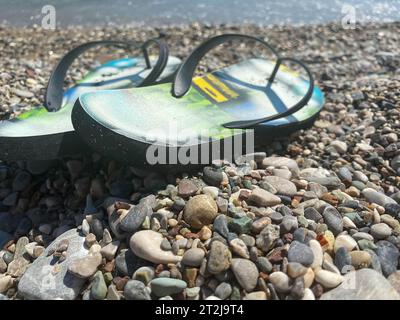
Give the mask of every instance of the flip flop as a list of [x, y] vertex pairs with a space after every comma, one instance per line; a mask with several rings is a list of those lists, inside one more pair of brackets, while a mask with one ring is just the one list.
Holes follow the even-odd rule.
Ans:
[[[126, 88], [147, 86], [151, 84], [172, 81], [173, 75], [182, 61], [176, 57], [169, 56], [167, 44], [162, 37], [147, 40], [142, 46], [133, 42], [121, 41], [100, 41], [88, 42], [73, 49], [64, 56], [53, 71], [49, 80], [46, 92], [44, 105], [26, 112], [11, 120], [0, 121], [0, 160], [50, 160], [66, 155], [70, 155], [84, 149], [85, 145], [75, 133], [71, 120], [71, 114], [74, 103], [81, 94], [106, 89]], [[90, 48], [101, 46], [115, 46], [127, 48], [142, 48], [143, 57], [134, 57], [109, 61], [91, 71], [74, 86], [63, 93], [63, 84], [68, 69], [75, 59]], [[158, 57], [148, 55], [148, 46], [156, 44], [159, 50]]]
[[[216, 144], [222, 148], [224, 143], [252, 132], [259, 141], [273, 134], [285, 135], [291, 132], [311, 125], [318, 115], [324, 104], [324, 97], [322, 91], [314, 85], [313, 76], [305, 64], [293, 58], [281, 57], [275, 49], [259, 38], [238, 34], [226, 34], [211, 38], [195, 49], [178, 69], [172, 84], [162, 84], [136, 89], [117, 90], [111, 91], [107, 90], [81, 95], [75, 104], [72, 114], [72, 120], [75, 130], [86, 143], [101, 153], [135, 165], [171, 164], [206, 163], [214, 159], [220, 159], [221, 154], [213, 153], [204, 154], [202, 147]], [[246, 60], [200, 77], [192, 77], [200, 59], [210, 50], [229, 40], [251, 40], [260, 43], [275, 54], [277, 60], [271, 61], [261, 58], [255, 58]], [[296, 63], [305, 70], [307, 78], [283, 65], [283, 62]], [[195, 155], [187, 155], [192, 151]]]

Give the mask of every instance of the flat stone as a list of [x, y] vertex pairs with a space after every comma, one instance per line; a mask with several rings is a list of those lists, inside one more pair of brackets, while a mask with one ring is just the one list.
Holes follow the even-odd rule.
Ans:
[[249, 292], [253, 291], [257, 284], [258, 276], [258, 270], [255, 264], [249, 260], [237, 258], [232, 259], [231, 268], [234, 274], [236, 279], [242, 288]]
[[385, 239], [391, 235], [392, 231], [392, 229], [385, 223], [378, 223], [373, 225], [372, 224], [370, 231], [371, 234], [375, 239], [380, 240]]
[[286, 179], [276, 176], [268, 176], [264, 177], [264, 180], [273, 186], [276, 190], [278, 194], [283, 195], [292, 196], [296, 194], [297, 190], [296, 185], [292, 182]]
[[159, 297], [162, 297], [170, 295], [176, 294], [183, 291], [187, 286], [186, 282], [182, 280], [169, 278], [156, 278], [151, 281], [150, 284], [151, 289], [152, 293]]
[[297, 262], [307, 267], [311, 266], [314, 260], [314, 255], [310, 247], [302, 243], [297, 241], [293, 241], [290, 246], [288, 252], [288, 261], [291, 262]]
[[207, 271], [212, 274], [218, 274], [224, 271], [228, 270], [231, 264], [232, 256], [230, 251], [228, 247], [219, 241], [213, 241], [211, 246], [207, 260]]
[[277, 168], [286, 167], [291, 171], [296, 174], [299, 172], [299, 168], [296, 161], [292, 159], [284, 157], [267, 157], [262, 160], [261, 167], [262, 168], [272, 167]]
[[396, 201], [382, 193], [375, 190], [371, 188], [365, 188], [362, 192], [363, 196], [365, 197], [368, 202], [374, 203], [379, 205], [384, 206], [391, 203], [396, 205]]
[[225, 238], [227, 238], [229, 233], [227, 221], [226, 216], [223, 214], [219, 214], [215, 219], [213, 225], [213, 230], [217, 232], [222, 236]]
[[399, 250], [390, 242], [385, 240], [381, 240], [376, 243], [377, 248], [375, 252], [379, 259], [383, 274], [387, 277], [393, 273], [396, 272], [398, 264], [400, 253], [399, 255]]
[[323, 294], [320, 298], [322, 300], [400, 300], [400, 296], [396, 290], [392, 286], [388, 280], [384, 278], [381, 274], [371, 269], [361, 269], [361, 270], [349, 272], [344, 277], [344, 281], [338, 287]]
[[318, 223], [319, 222], [323, 219], [323, 217], [316, 209], [312, 207], [309, 207], [304, 210], [304, 215], [307, 219], [312, 220]]
[[139, 203], [139, 204], [130, 209], [123, 219], [121, 221], [120, 226], [121, 230], [122, 230], [129, 233], [134, 232], [140, 228], [144, 221], [147, 216], [151, 216], [153, 212], [152, 207], [145, 203]]
[[182, 259], [182, 263], [188, 266], [191, 266], [196, 267], [200, 266], [204, 258], [205, 254], [204, 250], [199, 248], [192, 248], [194, 249], [190, 249], [185, 252]]
[[151, 300], [151, 298], [148, 290], [145, 285], [141, 281], [133, 280], [129, 280], [126, 284], [124, 288], [124, 296], [126, 300]]
[[343, 282], [344, 278], [336, 273], [325, 270], [319, 269], [315, 274], [315, 281], [321, 284], [324, 288], [328, 288], [328, 289], [337, 287], [341, 283]]
[[94, 275], [102, 261], [102, 257], [100, 253], [96, 253], [94, 254], [90, 254], [84, 257], [77, 259], [76, 259], [69, 265], [68, 270], [71, 273], [77, 277], [84, 279], [88, 278]]
[[281, 199], [280, 198], [265, 190], [260, 188], [255, 188], [252, 192], [249, 197], [249, 201], [253, 203], [254, 203], [260, 207], [267, 207], [276, 205], [281, 203]]
[[343, 231], [343, 222], [342, 217], [335, 207], [329, 206], [327, 207], [326, 207], [322, 214], [324, 219], [324, 221], [327, 225], [330, 231], [335, 235], [336, 235]]
[[214, 199], [208, 195], [199, 195], [195, 196], [189, 200], [186, 204], [184, 211], [184, 218], [186, 222], [194, 228], [200, 229], [202, 227], [206, 225], [212, 224], [214, 220], [218, 214], [218, 208]]
[[[19, 292], [24, 298], [36, 300], [40, 299], [45, 300], [61, 299], [62, 300], [72, 300], [76, 298], [85, 282], [85, 279], [78, 278], [67, 272], [69, 265], [76, 259], [86, 256], [88, 252], [84, 245], [85, 237], [79, 234], [76, 229], [71, 229], [60, 236], [47, 247], [43, 255], [36, 259], [29, 267], [21, 279], [18, 285]], [[48, 257], [48, 252], [56, 247], [60, 241], [67, 239], [69, 242], [66, 259], [61, 263], [55, 263], [54, 259], [50, 254]]]
[[178, 195], [184, 198], [187, 198], [195, 194], [198, 190], [198, 188], [195, 183], [188, 179], [183, 179], [179, 182], [178, 187]]
[[155, 263], [159, 263], [163, 264], [176, 263], [180, 261], [183, 258], [174, 254], [170, 251], [163, 251], [161, 248], [161, 243], [164, 239], [161, 233], [150, 230], [143, 230], [137, 232], [131, 237], [130, 242], [130, 247], [134, 254], [143, 259]]

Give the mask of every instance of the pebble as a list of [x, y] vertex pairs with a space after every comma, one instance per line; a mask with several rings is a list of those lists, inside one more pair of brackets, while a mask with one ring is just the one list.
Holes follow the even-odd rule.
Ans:
[[396, 201], [382, 193], [375, 190], [371, 188], [364, 188], [366, 189], [362, 190], [362, 194], [366, 199], [368, 201], [379, 205], [384, 206], [388, 204], [396, 204]]
[[68, 270], [71, 273], [77, 277], [84, 279], [88, 278], [94, 275], [100, 265], [102, 261], [102, 257], [100, 253], [96, 253], [94, 254], [90, 254], [84, 257], [77, 259], [76, 259], [69, 265]]
[[179, 182], [178, 187], [178, 195], [184, 198], [187, 198], [197, 193], [198, 189], [198, 188], [191, 180], [187, 179], [183, 179]]
[[150, 230], [143, 230], [137, 232], [131, 237], [130, 242], [130, 247], [134, 254], [143, 259], [155, 263], [163, 263], [161, 264], [175, 263], [181, 261], [182, 257], [178, 256], [174, 254], [170, 251], [163, 251], [161, 248], [161, 244], [164, 238], [160, 233]]
[[380, 223], [372, 225], [370, 230], [371, 234], [375, 239], [380, 240], [385, 239], [391, 235], [392, 231], [390, 227], [387, 224], [383, 223]]
[[337, 274], [336, 273], [324, 270], [320, 269], [322, 270], [318, 270], [315, 274], [315, 281], [321, 284], [324, 288], [328, 288], [328, 289], [337, 287], [344, 280], [342, 276]]
[[215, 201], [218, 198], [219, 190], [217, 187], [209, 186], [204, 186], [202, 190], [203, 194], [204, 194], [211, 196]]
[[325, 293], [321, 296], [320, 300], [400, 300], [400, 296], [395, 289], [391, 286], [390, 282], [379, 273], [371, 269], [366, 268], [347, 273], [343, 278], [342, 284], [336, 288]]
[[264, 177], [264, 180], [275, 188], [277, 193], [281, 195], [283, 195], [292, 196], [296, 194], [297, 190], [297, 189], [294, 183], [286, 179], [276, 176], [268, 176]]
[[107, 286], [104, 279], [103, 275], [101, 271], [97, 271], [93, 279], [90, 293], [94, 300], [104, 300], [107, 295]]
[[395, 290], [400, 294], [400, 271], [395, 271], [397, 272], [392, 273], [387, 279]]
[[351, 259], [351, 263], [356, 269], [367, 268], [371, 265], [372, 261], [372, 257], [371, 256], [368, 252], [364, 251], [357, 250], [355, 251], [350, 252]]
[[229, 243], [231, 251], [235, 254], [242, 258], [248, 259], [250, 258], [249, 251], [245, 243], [239, 238], [235, 238]]
[[258, 276], [258, 272], [257, 268], [255, 264], [249, 260], [244, 259], [240, 258], [233, 258], [231, 264], [231, 269], [234, 274], [236, 279], [242, 288], [249, 292], [253, 291], [257, 284]]
[[216, 296], [222, 300], [229, 298], [232, 292], [232, 287], [229, 283], [225, 282], [223, 282], [219, 284], [215, 290], [215, 296]]
[[126, 284], [124, 288], [124, 296], [126, 300], [151, 300], [151, 298], [148, 290], [143, 283], [143, 282], [135, 280], [129, 280]]
[[108, 244], [102, 248], [101, 248], [100, 252], [103, 257], [104, 257], [109, 261], [113, 260], [116, 254], [120, 244], [120, 241], [116, 240]]
[[253, 222], [252, 219], [246, 216], [243, 216], [243, 217], [235, 219], [233, 219], [228, 223], [228, 227], [230, 231], [235, 233], [238, 234], [243, 234], [250, 233], [250, 230], [251, 232]]
[[224, 177], [222, 171], [209, 166], [205, 166], [203, 170], [203, 178], [204, 182], [211, 186], [219, 187], [220, 186], [224, 179]]
[[296, 161], [292, 159], [285, 157], [267, 157], [263, 159], [261, 164], [261, 168], [273, 167], [277, 168], [286, 167], [293, 173], [296, 175], [299, 171], [299, 168]]
[[190, 199], [186, 204], [184, 211], [184, 218], [187, 223], [194, 228], [200, 229], [202, 227], [206, 225], [212, 224], [214, 220], [218, 214], [218, 208], [213, 198], [208, 195], [197, 195]]
[[211, 246], [207, 260], [207, 271], [211, 274], [218, 274], [229, 269], [232, 260], [232, 256], [230, 251], [228, 247], [219, 241], [213, 241]]
[[308, 268], [297, 262], [289, 262], [287, 266], [287, 274], [292, 278], [297, 278], [301, 276], [305, 275], [308, 270]]
[[183, 291], [187, 286], [186, 282], [182, 280], [169, 278], [155, 278], [157, 279], [153, 279], [150, 283], [150, 286], [152, 293], [158, 297], [162, 297], [176, 294]]
[[352, 237], [348, 235], [342, 234], [343, 235], [339, 235], [335, 240], [334, 245], [334, 249], [335, 253], [340, 247], [345, 247], [349, 252], [356, 248], [357, 247], [357, 243]]
[[248, 293], [244, 296], [243, 300], [267, 300], [267, 296], [266, 292], [262, 291], [257, 291], [249, 293]]
[[249, 201], [252, 202], [261, 207], [267, 207], [276, 205], [281, 203], [281, 199], [280, 198], [265, 190], [260, 188], [255, 188], [252, 192], [249, 197]]
[[[22, 276], [18, 285], [18, 291], [25, 299], [42, 300], [51, 300], [55, 299], [68, 300], [72, 300], [76, 298], [80, 292], [85, 282], [85, 279], [78, 278], [67, 272], [69, 265], [75, 261], [75, 259], [79, 259], [87, 255], [88, 251], [84, 245], [85, 238], [78, 233], [76, 229], [71, 229], [60, 236], [51, 243], [46, 249], [44, 253], [31, 264], [23, 276]], [[54, 264], [53, 257], [48, 254], [50, 250], [55, 248], [57, 244], [66, 238], [69, 242], [66, 259], [60, 264]], [[50, 284], [43, 291], [43, 283]]]
[[225, 238], [227, 238], [229, 233], [227, 221], [226, 216], [223, 214], [219, 214], [215, 219], [213, 223], [213, 230], [217, 232], [222, 236]]
[[398, 249], [390, 242], [385, 240], [381, 240], [376, 243], [377, 248], [375, 252], [379, 259], [383, 274], [387, 277], [393, 273], [396, 272], [398, 264], [400, 254]]
[[146, 286], [155, 276], [155, 271], [153, 267], [148, 266], [144, 266], [139, 268], [133, 273], [132, 278], [133, 280], [137, 280], [142, 281]]
[[290, 246], [290, 247], [288, 251], [288, 261], [291, 262], [297, 262], [307, 267], [311, 266], [314, 260], [314, 256], [313, 252], [310, 247], [302, 243], [297, 241], [293, 241]]
[[322, 267], [324, 252], [323, 254], [323, 250], [320, 244], [317, 240], [311, 239], [308, 244], [313, 254], [314, 259], [311, 265], [311, 268], [315, 269], [316, 268]]
[[324, 219], [324, 221], [327, 225], [330, 231], [332, 231], [335, 236], [343, 231], [343, 222], [342, 217], [335, 207], [329, 206], [324, 209], [324, 210], [322, 214]]
[[147, 216], [151, 216], [153, 212], [152, 207], [145, 203], [139, 203], [139, 204], [130, 209], [123, 219], [121, 220], [120, 227], [122, 231], [129, 232], [129, 233], [134, 232], [140, 228], [144, 221]]
[[273, 268], [273, 267], [272, 263], [267, 259], [269, 258], [263, 257], [257, 257], [256, 262], [256, 264], [258, 268], [261, 272], [266, 273], [268, 274], [272, 272]]
[[256, 239], [256, 243], [257, 247], [265, 252], [268, 252], [273, 246], [279, 237], [280, 235], [280, 227], [276, 225], [270, 224], [272, 225], [267, 225], [260, 233], [257, 237]]
[[334, 262], [336, 266], [340, 271], [344, 275], [347, 271], [348, 266], [352, 265], [352, 257], [349, 253], [346, 247], [340, 247], [335, 253], [335, 255]]
[[291, 287], [290, 283], [290, 279], [285, 273], [278, 271], [270, 274], [269, 279], [270, 281], [273, 285], [276, 290], [277, 291], [281, 293], [286, 293], [290, 291], [290, 287]]
[[205, 255], [205, 253], [203, 249], [198, 248], [194, 248], [186, 251], [183, 256], [182, 261], [183, 264], [189, 266], [196, 267], [200, 266], [202, 262]]

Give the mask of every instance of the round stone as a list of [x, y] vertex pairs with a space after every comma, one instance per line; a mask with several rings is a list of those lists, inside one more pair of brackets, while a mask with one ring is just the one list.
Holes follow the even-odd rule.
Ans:
[[273, 272], [269, 277], [270, 282], [272, 283], [274, 287], [277, 291], [282, 293], [286, 293], [290, 291], [290, 278], [284, 273], [279, 271], [277, 272]]
[[229, 283], [225, 282], [223, 282], [219, 284], [215, 290], [215, 296], [216, 296], [221, 299], [224, 300], [230, 297], [230, 296], [232, 292], [232, 287]]
[[297, 262], [307, 267], [311, 266], [314, 260], [314, 255], [310, 247], [302, 243], [297, 241], [293, 241], [290, 246], [288, 253], [288, 261], [291, 262]]
[[380, 240], [385, 239], [391, 235], [392, 231], [392, 230], [387, 224], [383, 223], [380, 223], [372, 225], [370, 230], [371, 234], [375, 239]]
[[253, 291], [257, 284], [258, 276], [258, 271], [256, 265], [252, 262], [250, 260], [238, 258], [232, 259], [231, 268], [234, 274], [236, 279], [242, 288], [249, 292]]
[[219, 241], [212, 241], [211, 247], [207, 261], [207, 271], [212, 274], [218, 274], [224, 271], [228, 270], [231, 264], [232, 256], [230, 251], [228, 247]]
[[124, 288], [124, 295], [126, 300], [151, 300], [150, 294], [149, 293], [143, 282], [135, 280], [129, 280], [126, 284]]
[[372, 261], [372, 257], [371, 256], [368, 252], [364, 251], [357, 250], [355, 251], [350, 252], [351, 259], [351, 263], [356, 269], [367, 268], [371, 265]]
[[178, 189], [178, 195], [184, 198], [188, 198], [190, 196], [194, 195], [198, 191], [198, 187], [195, 184], [195, 183], [188, 179], [183, 179], [179, 182]]
[[291, 196], [295, 195], [297, 191], [297, 189], [294, 183], [286, 179], [282, 178], [278, 176], [268, 176], [264, 177], [264, 180], [275, 188], [277, 192], [277, 194]]
[[184, 211], [184, 218], [186, 222], [194, 228], [199, 229], [206, 225], [212, 224], [214, 220], [218, 214], [218, 208], [213, 198], [208, 195], [197, 195], [190, 199], [186, 204]]
[[194, 249], [190, 249], [185, 252], [182, 259], [182, 262], [184, 265], [191, 266], [195, 267], [200, 266], [204, 258], [205, 254], [204, 250], [199, 248], [192, 248]]

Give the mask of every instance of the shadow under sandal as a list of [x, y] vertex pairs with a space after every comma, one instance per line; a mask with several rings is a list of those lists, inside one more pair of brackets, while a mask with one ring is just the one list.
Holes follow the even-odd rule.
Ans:
[[[139, 87], [171, 81], [173, 76], [181, 62], [179, 58], [169, 56], [167, 45], [162, 34], [160, 37], [151, 39], [142, 44], [129, 41], [96, 41], [83, 44], [71, 50], [61, 59], [51, 74], [46, 91], [45, 101], [44, 105], [23, 113], [12, 120], [0, 121], [0, 160], [50, 160], [67, 155], [71, 155], [87, 148], [80, 138], [75, 134], [71, 119], [73, 105], [80, 95], [99, 90]], [[114, 46], [129, 49], [141, 48], [143, 56], [126, 58], [109, 61], [91, 71], [73, 87], [63, 92], [63, 86], [66, 74], [70, 66], [78, 57], [89, 49], [101, 46]], [[158, 56], [150, 56], [148, 52], [149, 46], [157, 45], [158, 51]]]
[[[282, 136], [311, 125], [318, 115], [324, 104], [324, 97], [322, 91], [314, 85], [313, 76], [305, 64], [298, 60], [280, 56], [274, 48], [259, 38], [240, 34], [225, 34], [208, 39], [191, 53], [178, 69], [172, 84], [161, 84], [137, 89], [107, 90], [84, 94], [76, 101], [72, 114], [72, 122], [77, 133], [93, 148], [103, 154], [134, 165], [175, 164], [181, 165], [207, 163], [214, 159], [229, 159], [240, 155], [246, 145], [254, 144], [254, 138], [260, 140], [268, 138], [273, 134]], [[199, 77], [192, 77], [200, 60], [211, 49], [230, 40], [251, 40], [260, 43], [275, 54], [276, 60], [272, 61], [261, 58], [251, 58]], [[305, 71], [307, 78], [285, 66], [286, 62], [297, 64]]]

